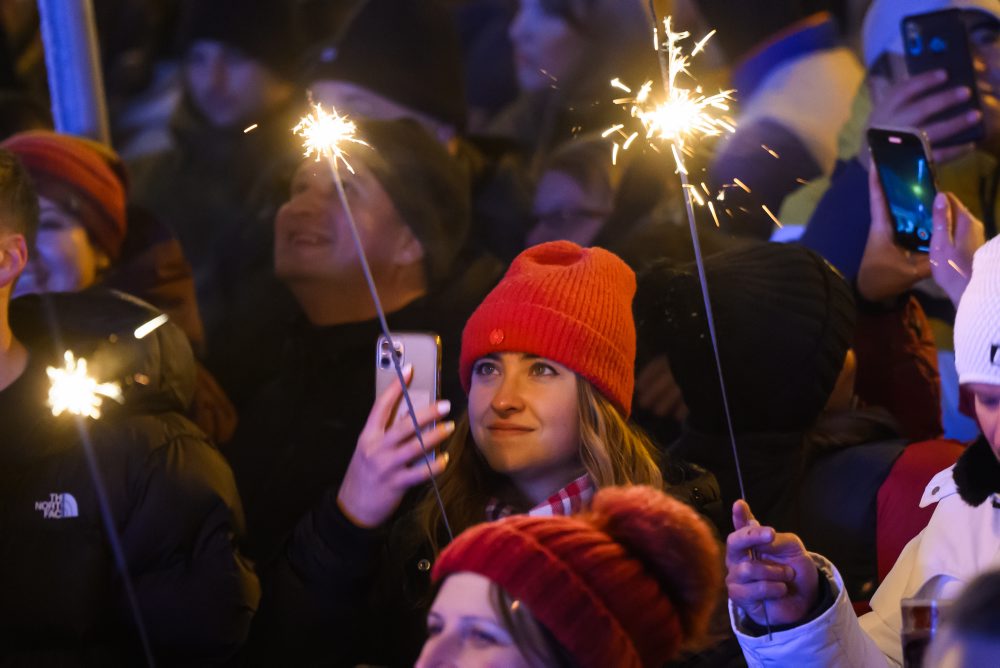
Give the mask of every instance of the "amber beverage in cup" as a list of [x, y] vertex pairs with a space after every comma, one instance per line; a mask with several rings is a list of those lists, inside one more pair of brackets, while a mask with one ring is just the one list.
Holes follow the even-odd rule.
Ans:
[[948, 602], [938, 599], [916, 598], [910, 598], [901, 600], [902, 623], [901, 634], [904, 668], [922, 668], [925, 651], [936, 633], [941, 622], [942, 614]]

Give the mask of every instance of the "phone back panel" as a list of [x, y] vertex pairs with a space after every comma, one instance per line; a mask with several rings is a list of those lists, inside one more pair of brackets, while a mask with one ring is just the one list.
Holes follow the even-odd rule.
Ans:
[[[950, 9], [904, 17], [901, 23], [905, 57], [908, 72], [912, 76], [939, 69], [947, 71], [947, 82], [929, 94], [948, 88], [964, 86], [972, 90], [972, 96], [968, 101], [945, 111], [931, 118], [929, 122], [938, 122], [981, 108], [975, 72], [967, 29], [962, 18], [962, 10]], [[940, 143], [941, 147], [980, 141], [984, 135], [984, 126], [980, 123]]]
[[[441, 356], [441, 346], [440, 337], [433, 333], [417, 332], [392, 332], [393, 341], [401, 355], [400, 365], [413, 364], [413, 377], [409, 386], [409, 393], [415, 409], [419, 409], [437, 401], [439, 397]], [[398, 383], [398, 378], [392, 361], [388, 354], [388, 343], [383, 335], [377, 340], [375, 365], [376, 373], [376, 396], [380, 396], [391, 384]], [[406, 402], [401, 400], [396, 412], [396, 419], [407, 416]]]

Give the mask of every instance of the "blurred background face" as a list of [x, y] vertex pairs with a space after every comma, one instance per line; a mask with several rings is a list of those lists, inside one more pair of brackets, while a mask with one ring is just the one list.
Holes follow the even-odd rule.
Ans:
[[420, 668], [434, 668], [446, 666], [475, 666], [479, 668], [535, 668], [522, 655], [491, 603], [491, 582], [483, 576], [471, 573], [459, 573], [446, 578], [428, 615], [428, 637], [416, 666]]
[[275, 76], [267, 67], [238, 50], [219, 42], [201, 40], [194, 43], [188, 50], [185, 56], [184, 69], [187, 91], [194, 106], [213, 126], [223, 128], [253, 123], [288, 94], [289, 86]]
[[580, 475], [583, 469], [580, 457], [579, 406], [576, 374], [568, 368], [546, 359], [521, 353], [500, 353], [479, 359], [473, 366], [469, 398], [470, 428], [476, 445], [494, 471], [510, 477], [515, 483], [526, 482], [551, 481], [548, 495]]
[[[278, 277], [287, 282], [299, 280], [330, 279], [363, 283], [363, 276], [346, 215], [339, 199], [327, 161], [306, 160], [300, 164], [292, 180], [290, 199], [279, 209], [275, 223], [275, 270]], [[395, 240], [411, 234], [401, 219], [389, 197], [371, 171], [361, 160], [353, 159], [354, 175], [341, 168], [344, 186], [373, 274], [376, 278], [385, 273], [394, 261]]]
[[975, 11], [964, 11], [963, 16], [969, 33], [982, 103], [987, 132], [988, 136], [995, 138], [1000, 136], [1000, 25], [995, 18], [983, 12]]
[[44, 197], [39, 197], [40, 217], [34, 252], [30, 256], [29, 261], [15, 288], [15, 295], [51, 292], [76, 292], [92, 286], [97, 280], [100, 272], [110, 264], [106, 255], [93, 245], [84, 227], [76, 217], [54, 201]]
[[590, 246], [612, 212], [612, 194], [608, 188], [585, 189], [580, 183], [564, 172], [551, 170], [544, 173], [538, 183], [532, 212], [536, 222], [526, 237], [529, 246], [553, 240], [568, 240], [583, 246]]
[[588, 40], [565, 18], [549, 12], [539, 0], [520, 0], [518, 11], [510, 27], [509, 34], [513, 43], [516, 73], [521, 90], [536, 91], [553, 86], [567, 88], [576, 74], [588, 51]]

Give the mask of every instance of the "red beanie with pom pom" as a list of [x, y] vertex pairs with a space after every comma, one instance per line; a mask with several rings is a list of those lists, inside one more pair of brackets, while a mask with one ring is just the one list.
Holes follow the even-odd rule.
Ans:
[[470, 572], [485, 576], [527, 607], [534, 616], [583, 667], [658, 668], [676, 656], [681, 649], [704, 640], [722, 585], [722, 567], [719, 546], [710, 527], [692, 508], [649, 486], [603, 488], [595, 495], [591, 511], [570, 517], [515, 516], [477, 526], [462, 533], [440, 556], [433, 571], [436, 583], [455, 573]]
[[636, 338], [632, 307], [636, 286], [635, 273], [617, 256], [601, 248], [584, 248], [567, 241], [555, 241], [531, 247], [517, 256], [501, 281], [487, 296], [468, 321], [463, 332], [460, 366], [461, 381], [466, 392], [470, 389], [472, 367], [476, 360], [490, 353], [517, 352], [534, 354], [566, 366], [589, 381], [627, 417], [630, 413], [634, 382]]

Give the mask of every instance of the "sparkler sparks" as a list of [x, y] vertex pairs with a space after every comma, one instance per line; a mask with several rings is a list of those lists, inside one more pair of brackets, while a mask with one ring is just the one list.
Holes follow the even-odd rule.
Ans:
[[121, 387], [116, 383], [99, 383], [88, 375], [86, 358], [75, 359], [72, 352], [68, 351], [64, 354], [65, 364], [64, 368], [47, 367], [46, 372], [51, 382], [48, 398], [48, 402], [54, 416], [58, 416], [65, 412], [97, 420], [101, 416], [100, 408], [105, 398], [122, 401]]
[[352, 143], [368, 147], [366, 142], [358, 138], [356, 124], [346, 116], [340, 114], [334, 109], [332, 113], [326, 112], [319, 103], [313, 105], [313, 113], [301, 119], [293, 129], [293, 133], [303, 138], [304, 153], [305, 157], [315, 156], [316, 161], [326, 157], [335, 169], [338, 162], [342, 163], [353, 175], [354, 171], [348, 160], [346, 146]]
[[[678, 173], [687, 173], [683, 160], [688, 143], [707, 137], [735, 131], [733, 124], [719, 113], [728, 111], [733, 91], [724, 91], [711, 95], [705, 94], [699, 86], [688, 88], [680, 85], [679, 77], [683, 75], [690, 78], [689, 66], [692, 57], [701, 51], [714, 34], [714, 30], [697, 43], [689, 56], [684, 53], [680, 44], [691, 36], [689, 32], [674, 32], [671, 27], [671, 18], [664, 19], [664, 43], [660, 42], [658, 32], [654, 32], [654, 46], [662, 57], [664, 66], [664, 90], [661, 95], [654, 94], [654, 81], [646, 81], [632, 97], [614, 100], [627, 109], [631, 117], [637, 119], [647, 142], [670, 142]], [[618, 133], [626, 140], [619, 150], [627, 150], [637, 135], [624, 131], [624, 125], [619, 124], [605, 131], [605, 137]], [[610, 84], [615, 88], [633, 95], [633, 90], [616, 78]]]

